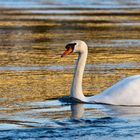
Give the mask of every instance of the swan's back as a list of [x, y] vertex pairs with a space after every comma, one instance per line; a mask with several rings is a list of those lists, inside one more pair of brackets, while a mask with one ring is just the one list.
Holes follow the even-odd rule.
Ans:
[[132, 76], [124, 79], [117, 83], [111, 87], [107, 89], [101, 93], [91, 97], [87, 98], [88, 102], [92, 102], [103, 103], [117, 105], [140, 105], [140, 75], [135, 75], [137, 76]]

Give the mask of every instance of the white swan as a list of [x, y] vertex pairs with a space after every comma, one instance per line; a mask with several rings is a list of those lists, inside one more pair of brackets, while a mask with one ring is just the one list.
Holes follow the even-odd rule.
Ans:
[[82, 80], [85, 66], [88, 52], [88, 48], [85, 42], [78, 40], [70, 42], [66, 46], [66, 51], [62, 54], [61, 58], [62, 57], [69, 54], [73, 52], [78, 53], [78, 59], [76, 65], [76, 67], [72, 84], [70, 96], [74, 98], [83, 102], [94, 103], [102, 103], [116, 105], [140, 105], [140, 75], [131, 76], [120, 81], [107, 89], [101, 93], [90, 97], [85, 97], [82, 90]]

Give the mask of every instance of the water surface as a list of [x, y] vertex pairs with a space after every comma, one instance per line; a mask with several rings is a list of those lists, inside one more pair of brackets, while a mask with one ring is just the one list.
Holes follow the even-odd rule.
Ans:
[[[74, 139], [107, 139], [123, 139], [127, 137], [129, 139], [136, 139], [140, 138], [139, 129], [140, 124], [139, 119], [139, 107], [118, 107], [102, 105], [88, 104], [70, 104], [59, 102], [58, 99], [64, 96], [68, 96], [77, 56], [74, 54], [65, 58], [60, 58], [66, 43], [74, 39], [84, 40], [89, 45], [89, 51], [87, 63], [83, 80], [84, 95], [92, 95], [97, 94], [118, 81], [123, 78], [140, 73], [140, 33], [140, 0], [108, 0], [104, 1], [100, 0], [75, 0], [71, 1], [67, 0], [42, 0], [34, 1], [20, 0], [16, 1], [10, 0], [5, 1], [0, 0], [0, 88], [0, 130], [0, 139], [25, 139], [29, 138], [38, 139], [55, 139], [59, 138], [68, 140], [71, 136]], [[51, 100], [55, 98], [57, 100]]]
[[13, 106], [1, 108], [3, 111], [0, 118], [1, 120], [0, 130], [1, 128], [0, 139], [25, 139], [29, 138], [36, 139], [79, 139], [91, 139], [89, 140], [96, 139], [125, 139], [126, 137], [132, 139], [138, 139], [140, 136], [139, 130], [140, 128], [139, 122], [140, 112], [140, 107], [136, 107], [114, 106], [109, 105], [91, 104], [82, 104], [78, 103], [72, 104], [63, 103], [57, 100], [50, 100], [52, 101], [34, 102], [30, 102], [18, 103]]

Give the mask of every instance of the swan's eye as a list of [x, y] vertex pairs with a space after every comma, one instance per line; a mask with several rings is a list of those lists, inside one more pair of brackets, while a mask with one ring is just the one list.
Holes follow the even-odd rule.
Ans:
[[65, 48], [68, 49], [70, 47], [73, 51], [74, 49], [74, 48], [76, 44], [77, 43], [71, 43], [67, 44]]
[[77, 43], [69, 43], [71, 44], [67, 44], [65, 48], [66, 48], [66, 49], [62, 55], [61, 56], [61, 57], [65, 57], [64, 56], [69, 54], [72, 53], [76, 44]]

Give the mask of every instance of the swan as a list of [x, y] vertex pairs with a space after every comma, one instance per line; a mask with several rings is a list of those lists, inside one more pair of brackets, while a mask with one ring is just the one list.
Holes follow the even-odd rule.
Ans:
[[67, 48], [66, 49], [62, 55], [60, 56], [63, 57], [73, 52], [76, 53], [78, 53], [78, 59], [77, 59], [75, 71], [71, 88], [70, 93], [70, 97], [71, 97], [79, 101], [87, 103], [98, 103], [116, 105], [128, 105], [133, 106], [140, 105], [140, 75], [136, 75], [125, 78], [112, 86], [108, 88], [102, 92], [93, 96], [88, 97], [84, 96], [82, 88], [82, 80], [85, 66], [88, 53], [88, 49], [87, 44], [83, 41], [79, 40], [75, 40], [68, 43], [65, 48]]

